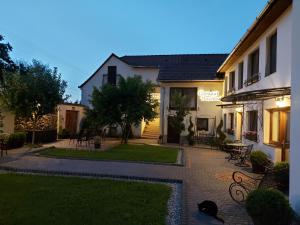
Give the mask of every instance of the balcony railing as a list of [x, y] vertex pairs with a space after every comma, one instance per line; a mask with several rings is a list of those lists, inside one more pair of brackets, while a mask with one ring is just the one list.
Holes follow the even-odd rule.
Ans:
[[258, 82], [260, 79], [260, 73], [256, 74], [255, 74], [249, 77], [244, 83], [245, 86], [249, 86], [254, 83]]

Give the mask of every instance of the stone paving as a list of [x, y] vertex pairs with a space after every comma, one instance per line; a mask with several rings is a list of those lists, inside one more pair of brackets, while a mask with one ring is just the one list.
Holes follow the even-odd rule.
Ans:
[[0, 166], [22, 169], [30, 169], [48, 171], [88, 173], [110, 175], [129, 176], [168, 179], [179, 179], [183, 181], [183, 205], [184, 211], [183, 220], [183, 224], [192, 225], [217, 225], [221, 223], [212, 218], [198, 213], [196, 204], [204, 200], [212, 200], [216, 202], [219, 208], [219, 213], [228, 225], [241, 225], [252, 224], [244, 208], [233, 202], [228, 193], [228, 188], [231, 182], [231, 173], [239, 168], [228, 162], [224, 159], [226, 154], [219, 151], [207, 149], [185, 148], [184, 151], [186, 166], [184, 167], [177, 166], [157, 165], [120, 162], [94, 161], [82, 160], [59, 159], [53, 158], [39, 157], [31, 155], [24, 155], [14, 160], [8, 161], [4, 160], [0, 161]]

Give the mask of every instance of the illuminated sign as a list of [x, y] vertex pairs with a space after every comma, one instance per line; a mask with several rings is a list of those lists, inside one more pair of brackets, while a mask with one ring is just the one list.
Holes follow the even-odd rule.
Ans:
[[199, 96], [201, 101], [205, 101], [209, 102], [216, 101], [220, 101], [221, 97], [219, 91], [209, 91], [199, 90], [198, 92], [198, 96]]

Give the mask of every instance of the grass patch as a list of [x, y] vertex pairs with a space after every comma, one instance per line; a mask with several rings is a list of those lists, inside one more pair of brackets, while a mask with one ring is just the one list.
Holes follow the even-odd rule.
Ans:
[[91, 179], [48, 176], [20, 175], [16, 174], [0, 174], [0, 224], [11, 225], [33, 225], [37, 224], [50, 225], [115, 225], [119, 224], [126, 225], [164, 225], [167, 212], [167, 203], [172, 189], [166, 185], [137, 182], [118, 181], [112, 180]]
[[178, 149], [158, 146], [147, 145], [121, 144], [109, 150], [105, 151], [97, 151], [75, 150], [71, 149], [51, 148], [44, 151], [40, 152], [40, 154], [45, 156], [66, 157], [70, 157], [87, 159], [112, 160], [140, 161], [149, 162], [174, 163], [175, 163], [177, 159]]

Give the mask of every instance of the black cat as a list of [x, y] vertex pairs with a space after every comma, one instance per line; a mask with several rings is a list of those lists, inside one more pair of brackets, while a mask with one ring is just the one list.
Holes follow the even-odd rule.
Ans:
[[215, 202], [207, 200], [205, 201], [201, 202], [203, 203], [198, 203], [198, 207], [199, 211], [213, 217], [219, 221], [223, 223], [224, 223], [224, 220], [217, 215], [218, 213], [218, 208]]

